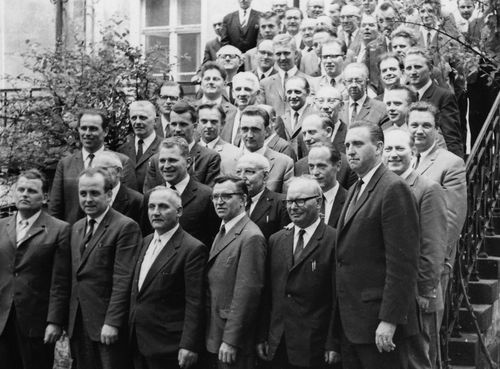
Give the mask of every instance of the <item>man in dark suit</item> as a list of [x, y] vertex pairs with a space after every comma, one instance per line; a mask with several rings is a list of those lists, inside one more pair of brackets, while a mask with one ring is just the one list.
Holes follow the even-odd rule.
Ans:
[[[340, 89], [336, 87], [324, 86], [317, 91], [314, 101], [317, 109], [323, 113], [327, 114], [330, 118], [333, 125], [331, 128], [331, 134], [329, 134], [330, 140], [336, 149], [341, 153], [345, 153], [345, 147], [344, 142], [347, 129], [346, 124], [339, 119], [339, 113], [343, 106], [342, 94]], [[302, 150], [307, 153], [307, 148], [303, 148]], [[302, 146], [306, 144], [301, 141]], [[328, 126], [323, 128], [328, 129]]]
[[436, 310], [444, 308], [440, 279], [443, 267], [446, 248], [447, 217], [445, 195], [439, 183], [418, 174], [415, 170], [411, 168], [412, 154], [415, 150], [413, 138], [408, 131], [399, 129], [385, 133], [384, 162], [390, 170], [402, 177], [407, 182], [415, 196], [420, 224], [420, 252], [417, 285], [417, 301], [419, 306], [421, 322], [421, 332], [409, 340], [409, 368], [431, 368], [435, 366], [438, 341], [436, 331]]
[[271, 236], [269, 246], [267, 282], [259, 333], [259, 342], [257, 346], [257, 352], [260, 358], [267, 361], [272, 360], [271, 368], [320, 368], [339, 360], [339, 350], [334, 337], [333, 326], [335, 297], [334, 288], [335, 238], [335, 230], [325, 224], [319, 216], [321, 204], [321, 189], [315, 181], [309, 178], [294, 178], [289, 187], [286, 198], [288, 212], [293, 223], [288, 227]]
[[129, 107], [129, 115], [134, 134], [128, 137], [126, 142], [117, 149], [118, 152], [128, 156], [135, 167], [135, 171], [138, 187], [142, 192], [143, 187], [149, 160], [156, 152], [162, 139], [155, 133], [156, 113], [154, 105], [148, 101], [133, 101]]
[[256, 320], [265, 278], [266, 242], [260, 230], [248, 217], [245, 212], [248, 191], [244, 181], [237, 177], [217, 177], [212, 196], [215, 209], [222, 222], [220, 229], [210, 251], [207, 269], [208, 290], [207, 295], [207, 318], [206, 347], [212, 367], [221, 369], [229, 367], [233, 368], [250, 369], [254, 368], [256, 336]]
[[336, 273], [337, 310], [336, 329], [342, 333], [341, 351], [344, 368], [406, 368], [408, 360], [407, 350], [408, 338], [418, 332], [418, 325], [415, 296], [419, 250], [419, 221], [413, 194], [403, 179], [388, 170], [381, 162], [384, 136], [380, 127], [369, 122], [354, 122], [346, 134], [346, 150], [351, 168], [360, 178], [349, 191], [346, 202], [340, 216], [337, 230]]
[[260, 229], [267, 241], [270, 236], [283, 228], [291, 222], [283, 202], [286, 196], [269, 190], [266, 186], [267, 179], [269, 174], [269, 161], [262, 155], [254, 153], [248, 153], [239, 158], [236, 169], [236, 175], [243, 179], [248, 187], [249, 195], [246, 205], [246, 211], [250, 218]]
[[460, 119], [457, 101], [453, 93], [449, 90], [437, 86], [435, 82], [431, 80], [432, 61], [424, 49], [413, 48], [407, 51], [405, 62], [405, 73], [411, 86], [417, 91], [418, 100], [429, 102], [436, 106], [439, 112], [438, 127], [440, 127], [449, 151], [462, 158], [464, 157], [464, 146], [466, 130]]
[[138, 223], [140, 222], [140, 217], [143, 205], [143, 195], [137, 191], [131, 189], [121, 183], [121, 178], [123, 167], [115, 153], [109, 152], [103, 152], [98, 154], [97, 154], [94, 160], [94, 166], [105, 168], [109, 173], [112, 183], [112, 192], [111, 207], [120, 213], [134, 220]]
[[136, 265], [132, 285], [129, 321], [129, 331], [133, 350], [135, 369], [188, 368], [197, 362], [199, 354], [203, 347], [205, 288], [205, 267], [208, 255], [207, 247], [183, 230], [179, 223], [182, 212], [181, 198], [177, 192], [165, 187], [153, 189], [149, 198], [148, 209], [149, 219], [155, 232], [146, 237]]
[[307, 157], [308, 159], [309, 172], [318, 183], [322, 191], [321, 216], [325, 223], [333, 228], [337, 228], [338, 219], [346, 199], [347, 191], [337, 182], [337, 175], [341, 166], [341, 157], [339, 152], [329, 143], [317, 143], [312, 146]]
[[[165, 81], [155, 92], [157, 109], [159, 114], [156, 119], [155, 128], [156, 135], [163, 138], [170, 136], [170, 129], [169, 125], [170, 121], [170, 115], [173, 105], [180, 99], [184, 98], [184, 92], [182, 86], [178, 83], [174, 81]], [[142, 190], [142, 186], [138, 189]]]
[[[331, 137], [333, 130], [333, 123], [329, 116], [324, 114], [318, 115], [315, 114], [308, 117], [303, 123], [304, 142], [308, 151], [316, 142], [331, 142]], [[340, 168], [337, 174], [337, 179], [341, 186], [347, 189], [356, 181], [356, 176], [349, 166], [345, 154], [341, 153]], [[295, 176], [300, 176], [304, 174], [309, 174], [309, 169], [307, 156], [294, 163], [294, 172]]]
[[250, 8], [252, 0], [239, 0], [240, 9], [234, 12], [227, 14], [223, 19], [223, 24], [221, 32], [221, 42], [223, 46], [229, 44], [235, 46], [243, 53], [256, 46], [259, 33], [259, 22], [260, 12]]
[[257, 106], [261, 107], [267, 111], [269, 115], [271, 128], [269, 134], [266, 138], [264, 143], [266, 147], [270, 148], [270, 149], [286, 155], [290, 157], [293, 161], [297, 161], [297, 156], [290, 143], [286, 140], [279, 136], [276, 131], [278, 119], [276, 115], [276, 111], [271, 105], [260, 104]]
[[[71, 224], [75, 223], [79, 219], [85, 216], [78, 204], [78, 177], [81, 171], [85, 168], [92, 167], [92, 163], [94, 158], [97, 153], [106, 150], [104, 146], [104, 141], [108, 131], [109, 118], [107, 116], [107, 112], [102, 110], [84, 110], [79, 114], [78, 121], [78, 127], [82, 148], [63, 158], [58, 163], [50, 194], [49, 209], [50, 214]], [[118, 154], [124, 168], [123, 175], [123, 183], [133, 189], [137, 189], [137, 183], [134, 168], [129, 158], [122, 154]]]
[[[221, 159], [218, 153], [202, 146], [194, 140], [194, 133], [197, 122], [197, 117], [195, 108], [186, 102], [181, 100], [172, 107], [170, 127], [173, 136], [184, 138], [188, 142], [189, 148], [189, 155], [191, 159], [189, 171], [194, 178], [201, 183], [211, 186], [215, 178], [220, 173], [220, 165]], [[158, 166], [158, 159], [159, 155], [157, 152], [150, 160], [144, 183], [144, 193], [158, 185], [165, 183]]]
[[108, 171], [103, 168], [98, 167], [85, 169], [79, 177], [79, 200], [86, 217], [73, 225], [71, 236], [72, 280], [68, 330], [74, 367], [78, 369], [99, 368], [119, 369], [131, 367], [131, 359], [126, 341], [129, 304], [131, 284], [136, 257], [142, 241], [140, 228], [136, 222], [110, 208], [112, 193], [112, 184]]
[[[176, 190], [181, 196], [183, 211], [180, 220], [180, 224], [184, 230], [207, 245], [211, 245], [216, 234], [219, 224], [219, 220], [216, 215], [210, 198], [211, 192], [211, 188], [197, 181], [187, 172], [192, 159], [189, 155], [189, 148], [187, 143], [183, 138], [177, 137], [171, 137], [164, 140], [160, 146], [158, 159], [159, 167], [159, 172], [162, 176], [162, 183], [160, 184]], [[141, 227], [144, 236], [153, 232], [147, 213], [144, 208], [141, 218]], [[145, 193], [144, 203], [148, 203], [149, 197], [149, 193]]]
[[41, 208], [47, 199], [48, 184], [46, 179], [38, 170], [32, 169], [19, 174], [14, 193], [14, 199], [18, 212], [14, 215], [0, 220], [0, 281], [1, 299], [0, 306], [0, 348], [1, 366], [10, 369], [52, 369], [54, 361], [54, 344], [58, 340], [67, 321], [67, 305], [69, 297], [70, 263], [69, 237], [70, 225], [45, 213]]
[[340, 18], [342, 29], [338, 34], [338, 40], [345, 43], [349, 50], [353, 51], [356, 56], [358, 54], [361, 43], [361, 36], [359, 27], [360, 23], [361, 17], [360, 9], [354, 5], [348, 4], [341, 7]]
[[352, 52], [349, 51], [344, 43], [336, 39], [331, 39], [322, 45], [320, 50], [321, 56], [321, 74], [317, 77], [313, 79], [313, 89], [317, 92], [323, 87], [329, 86], [338, 88], [342, 96], [342, 98], [347, 97], [347, 92], [342, 80], [342, 73], [345, 65], [349, 64], [352, 60]]
[[381, 126], [388, 121], [385, 104], [380, 101], [371, 98], [367, 96], [368, 70], [366, 66], [362, 63], [351, 63], [345, 67], [344, 71], [343, 80], [347, 90], [349, 97], [345, 102], [339, 118], [349, 126], [353, 122], [359, 120], [365, 120], [377, 125]]

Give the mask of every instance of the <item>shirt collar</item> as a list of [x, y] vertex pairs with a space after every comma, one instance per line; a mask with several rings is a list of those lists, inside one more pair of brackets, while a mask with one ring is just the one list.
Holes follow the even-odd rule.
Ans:
[[231, 228], [232, 229], [245, 215], [246, 217], [246, 213], [245, 211], [241, 211], [243, 212], [233, 218], [227, 222], [223, 221], [222, 224], [225, 228], [225, 233], [227, 234]]
[[413, 170], [411, 164], [404, 173], [403, 171], [403, 173], [399, 176], [402, 178], [406, 180], [410, 174], [411, 174]]
[[433, 150], [437, 143], [436, 144], [436, 140], [431, 147], [428, 149], [420, 153], [420, 156], [421, 160], [425, 157], [429, 155], [429, 153]]
[[[143, 139], [143, 152], [145, 152], [153, 142], [155, 140], [156, 136], [156, 134], [154, 130], [153, 130], [152, 134], [151, 134], [147, 137]], [[137, 148], [139, 139], [139, 137], [135, 136], [135, 145]]]
[[379, 168], [382, 163], [381, 162], [374, 167], [362, 177], [361, 178], [363, 182], [363, 185], [366, 186], [369, 182], [375, 173], [378, 168]]
[[264, 189], [255, 195], [251, 198], [252, 200], [252, 204], [256, 204], [258, 202], [262, 195], [264, 191], [265, 187], [264, 188]]
[[[239, 8], [239, 14], [240, 18], [243, 18], [244, 16], [244, 10], [241, 8]], [[248, 17], [251, 10], [251, 7], [248, 7], [246, 10], [246, 16]]]
[[112, 197], [111, 204], [113, 204], [120, 189], [121, 185], [121, 184], [119, 181], [118, 183], [112, 190]]
[[337, 193], [340, 186], [338, 181], [337, 181], [335, 186], [334, 186], [330, 189], [327, 191], [323, 192], [323, 196], [324, 196], [328, 203], [330, 203], [334, 201]]
[[[181, 181], [174, 185], [177, 191], [181, 196], [187, 186], [188, 183], [190, 179], [190, 175], [186, 173], [186, 177], [181, 180]], [[171, 188], [171, 183], [170, 185], [167, 181], [167, 187]]]
[[290, 109], [291, 113], [292, 120], [295, 114], [295, 112], [298, 112], [299, 116], [299, 118], [302, 117], [302, 116], [307, 105], [307, 101], [300, 109], [296, 111], [292, 109]]
[[264, 146], [268, 146], [269, 143], [277, 134], [278, 133], [274, 132], [267, 138], [266, 138], [264, 142]]
[[[82, 147], [82, 154], [84, 163], [88, 158], [88, 154], [89, 156], [91, 153], [86, 150], [86, 149]], [[94, 156], [98, 154], [103, 152], [104, 150], [104, 144], [103, 146], [93, 153], [94, 155]]]
[[39, 217], [41, 214], [42, 210], [41, 209], [33, 215], [27, 219], [24, 219], [18, 210], [16, 217], [16, 225], [20, 225], [18, 224], [22, 221], [27, 221], [28, 223], [28, 228], [30, 228], [35, 222]]
[[215, 147], [218, 143], [220, 139], [220, 138], [218, 135], [215, 139], [209, 142], [205, 142], [202, 137], [201, 139], [200, 137], [200, 141], [202, 144], [202, 146], [208, 147], [210, 149], [214, 150]]
[[202, 97], [201, 102], [205, 104], [206, 103], [210, 103], [220, 105], [222, 102], [222, 96], [214, 100], [212, 100], [208, 99], [205, 95], [203, 96]]
[[[365, 102], [366, 98], [367, 98], [367, 94], [365, 93], [360, 99], [356, 101], [357, 105], [358, 103], [358, 108], [361, 108]], [[356, 102], [350, 97], [349, 98], [349, 108], [351, 108], [353, 103]]]
[[422, 97], [427, 90], [432, 84], [432, 80], [430, 78], [429, 81], [421, 88], [417, 90], [417, 92], [419, 95], [419, 99], [422, 99]]
[[95, 218], [91, 218], [92, 217], [87, 216], [87, 223], [88, 223], [90, 219], [94, 219], [95, 221], [94, 232], [100, 224], [108, 212], [110, 208], [110, 206], [108, 206], [104, 212], [99, 216]]
[[[291, 69], [286, 72], [289, 79], [292, 75], [293, 76], [298, 72], [298, 68], [295, 66], [294, 65]], [[280, 77], [283, 82], [284, 80], [285, 71], [278, 67], [278, 72]]]
[[189, 151], [190, 153], [191, 151], [196, 143], [197, 142], [193, 139], [194, 140], [190, 143], [188, 143]]
[[175, 232], [176, 232], [179, 227], [179, 226], [178, 222], [172, 229], [160, 235], [155, 229], [154, 234], [153, 241], [157, 239], [159, 240], [161, 245], [165, 245], [171, 238]]
[[304, 229], [306, 234], [310, 237], [309, 238], [313, 235], [321, 221], [321, 219], [319, 216], [318, 219], [313, 223], [309, 226], [305, 228], [301, 228], [296, 225], [294, 225], [294, 236], [298, 238], [298, 234], [301, 229]]
[[[253, 152], [254, 153], [263, 155], [265, 156], [264, 154], [266, 150], [266, 146], [264, 143], [264, 146], [257, 150]], [[243, 150], [244, 154], [253, 153], [251, 151], [249, 151], [244, 145]]]
[[263, 74], [265, 77], [269, 77], [270, 76], [272, 71], [273, 71], [273, 67], [270, 67], [266, 72], [262, 71], [258, 66], [257, 71], [257, 73], [259, 77]]

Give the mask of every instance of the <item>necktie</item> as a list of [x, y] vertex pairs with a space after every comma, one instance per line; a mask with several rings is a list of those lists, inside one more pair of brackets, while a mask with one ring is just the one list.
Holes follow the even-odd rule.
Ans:
[[297, 243], [293, 254], [293, 263], [296, 264], [299, 259], [302, 252], [304, 248], [304, 237], [305, 231], [304, 229], [300, 229], [299, 231]]
[[225, 224], [221, 225], [219, 233], [219, 239], [222, 239], [225, 235], [226, 231], [225, 229], [225, 225], [223, 225]]
[[295, 130], [299, 123], [299, 113], [297, 112], [295, 112], [294, 115], [293, 125], [292, 130]]
[[158, 254], [161, 246], [161, 242], [159, 238], [156, 238], [153, 243], [152, 247], [148, 247], [141, 266], [138, 283], [138, 289], [141, 289], [146, 276]]
[[326, 199], [324, 195], [322, 195], [322, 202], [320, 212], [320, 217], [325, 220], [325, 224], [326, 222], [327, 224], [328, 220], [326, 220]]
[[241, 26], [243, 28], [245, 28], [247, 25], [247, 9], [245, 9], [243, 15], [243, 20]]
[[266, 78], [265, 75], [266, 74], [261, 74], [260, 80], [264, 80], [262, 79]]
[[288, 78], [288, 74], [286, 71], [284, 74], [283, 86], [284, 96], [286, 96], [286, 82]]
[[355, 121], [357, 114], [357, 109], [358, 103], [356, 102], [355, 101], [352, 105], [353, 107], [351, 116], [350, 123], [353, 123]]
[[245, 207], [245, 211], [246, 211], [249, 216], [250, 214], [252, 202], [252, 198], [250, 197], [249, 197]]
[[331, 78], [330, 80], [330, 84], [333, 88], [334, 87], [336, 86], [336, 82], [334, 78]]
[[346, 46], [349, 47], [351, 43], [352, 34], [351, 33], [347, 33]]
[[19, 245], [20, 243], [25, 237], [28, 230], [28, 226], [29, 224], [28, 220], [20, 220], [18, 224], [18, 226], [16, 230], [16, 245]]
[[419, 153], [416, 154], [416, 159], [414, 165], [413, 164], [413, 169], [417, 169], [418, 168], [421, 156], [421, 154]]
[[177, 191], [176, 187], [174, 186], [176, 185], [171, 185], [170, 188], [171, 189], [174, 191]]
[[88, 158], [88, 164], [87, 168], [88, 168], [92, 167], [92, 163], [95, 156], [93, 153], [90, 153], [87, 158]]
[[138, 141], [137, 148], [136, 160], [139, 160], [143, 155], [143, 146], [144, 142], [143, 139], [139, 139]]
[[233, 104], [234, 104], [233, 94], [232, 87], [232, 82], [228, 82], [227, 84], [228, 88], [228, 91], [229, 99], [232, 105]]
[[88, 222], [88, 229], [84, 237], [84, 239], [81, 245], [80, 251], [82, 255], [83, 254], [85, 250], [87, 245], [90, 241], [92, 237], [94, 231], [94, 227], [96, 222], [94, 218], [93, 220], [92, 217]]
[[417, 101], [420, 101], [420, 96], [419, 92], [416, 92]]
[[357, 183], [356, 181], [354, 192], [350, 202], [347, 210], [346, 213], [345, 219], [349, 219], [351, 216], [355, 208], [356, 203], [359, 195], [359, 193], [364, 182], [363, 183], [362, 179], [358, 179]]
[[427, 33], [426, 44], [427, 48], [430, 48], [431, 44], [431, 33], [429, 30]]

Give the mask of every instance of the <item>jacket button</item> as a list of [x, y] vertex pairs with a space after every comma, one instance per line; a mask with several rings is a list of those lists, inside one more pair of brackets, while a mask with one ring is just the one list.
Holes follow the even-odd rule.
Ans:
[[287, 297], [290, 298], [293, 296], [291, 294], [287, 294]]

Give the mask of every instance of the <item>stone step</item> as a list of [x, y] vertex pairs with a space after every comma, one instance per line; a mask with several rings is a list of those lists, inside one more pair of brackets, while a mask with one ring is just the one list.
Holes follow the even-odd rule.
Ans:
[[484, 250], [488, 255], [489, 256], [495, 256], [499, 257], [500, 255], [500, 235], [494, 235], [492, 236], [484, 236]]
[[[492, 305], [488, 304], [473, 304], [472, 307], [478, 323], [481, 332], [485, 332], [489, 328], [492, 323], [493, 312]], [[469, 311], [466, 307], [461, 307], [459, 313], [459, 319], [462, 332], [472, 333], [476, 331], [475, 330], [473, 319]]]
[[486, 258], [477, 258], [477, 266], [479, 273], [480, 278], [489, 279], [500, 279], [500, 257], [492, 256], [490, 255]]
[[[481, 349], [477, 335], [472, 333], [461, 333], [459, 337], [452, 337], [449, 341], [449, 358], [453, 369], [467, 369], [471, 368], [482, 369], [490, 369], [489, 363]], [[490, 356], [495, 363], [499, 363], [500, 355], [499, 347], [500, 349], [499, 338], [494, 338], [487, 347]]]
[[494, 279], [481, 279], [478, 281], [469, 281], [469, 297], [472, 304], [492, 304], [498, 299], [499, 295], [499, 281]]

